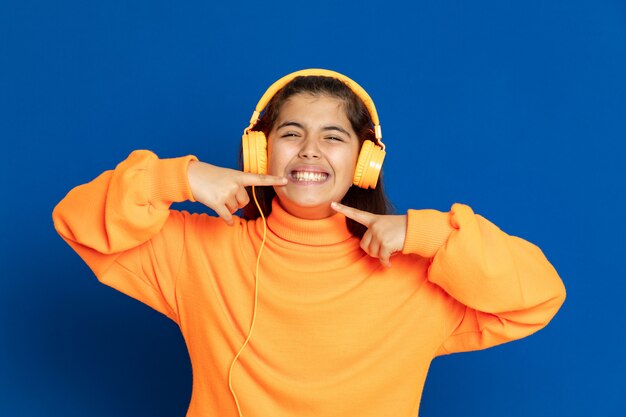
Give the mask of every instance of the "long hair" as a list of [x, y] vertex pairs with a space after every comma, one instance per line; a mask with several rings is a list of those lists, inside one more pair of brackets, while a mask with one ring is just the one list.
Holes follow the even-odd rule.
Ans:
[[[372, 122], [368, 110], [359, 97], [343, 82], [335, 78], [323, 76], [300, 76], [295, 78], [276, 93], [270, 101], [258, 122], [252, 130], [261, 131], [268, 137], [277, 119], [283, 104], [294, 95], [304, 93], [316, 96], [327, 96], [339, 99], [343, 102], [347, 117], [358, 137], [360, 147], [365, 140], [375, 141], [375, 134], [372, 128]], [[342, 204], [376, 214], [388, 214], [392, 212], [393, 208], [384, 191], [382, 169], [375, 189], [365, 189], [352, 185], [342, 200]], [[256, 195], [263, 213], [266, 217], [271, 213], [272, 201], [276, 194], [272, 187], [256, 187]], [[250, 203], [242, 209], [244, 219], [257, 219], [260, 214], [253, 200], [251, 187], [247, 187], [247, 191], [250, 197]], [[361, 238], [366, 231], [366, 227], [351, 219], [346, 218], [348, 230], [355, 236]], [[243, 167], [243, 157], [240, 153], [240, 166]]]

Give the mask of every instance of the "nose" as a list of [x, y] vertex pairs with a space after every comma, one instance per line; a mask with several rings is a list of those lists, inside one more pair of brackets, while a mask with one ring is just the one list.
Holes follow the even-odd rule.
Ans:
[[308, 138], [302, 142], [302, 146], [298, 154], [300, 158], [307, 159], [318, 159], [321, 157], [321, 153], [317, 143], [313, 138]]

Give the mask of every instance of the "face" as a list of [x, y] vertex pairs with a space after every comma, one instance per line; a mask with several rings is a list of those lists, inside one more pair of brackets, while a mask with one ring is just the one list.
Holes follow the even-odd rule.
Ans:
[[345, 112], [343, 102], [339, 99], [325, 95], [317, 96], [302, 93], [290, 97], [282, 106], [268, 140], [268, 169], [270, 174], [284, 176], [289, 180], [286, 186], [274, 187], [281, 206], [292, 215], [306, 219], [316, 219], [328, 217], [336, 212], [329, 207], [332, 201], [340, 202], [351, 186], [360, 147], [358, 139]]

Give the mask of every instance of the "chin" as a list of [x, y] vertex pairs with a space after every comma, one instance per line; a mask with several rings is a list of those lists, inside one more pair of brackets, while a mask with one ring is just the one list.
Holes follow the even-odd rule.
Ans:
[[331, 201], [327, 199], [322, 200], [316, 199], [311, 199], [303, 198], [305, 199], [301, 199], [291, 200], [291, 203], [298, 206], [306, 208], [310, 208], [321, 207], [319, 208], [330, 206]]
[[291, 214], [297, 217], [309, 219], [323, 218], [328, 217], [336, 212], [330, 208], [331, 200], [300, 199], [291, 199], [279, 196], [279, 201], [282, 207]]

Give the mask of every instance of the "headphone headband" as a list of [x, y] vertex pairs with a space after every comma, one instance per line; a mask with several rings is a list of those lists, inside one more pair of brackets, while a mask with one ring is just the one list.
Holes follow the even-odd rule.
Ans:
[[245, 130], [246, 134], [258, 121], [260, 114], [277, 92], [295, 78], [301, 76], [322, 76], [335, 78], [341, 81], [348, 87], [362, 100], [368, 111], [373, 122], [376, 140], [384, 151], [385, 145], [381, 142], [382, 136], [382, 131], [375, 106], [369, 94], [357, 83], [348, 77], [344, 75], [334, 71], [323, 69], [304, 69], [289, 74], [281, 78], [272, 84], [263, 95], [257, 104], [250, 120], [250, 126]]

